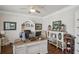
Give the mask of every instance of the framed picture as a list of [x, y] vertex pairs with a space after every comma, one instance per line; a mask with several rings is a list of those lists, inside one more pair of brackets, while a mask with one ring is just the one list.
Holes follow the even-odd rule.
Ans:
[[35, 30], [42, 30], [42, 24], [35, 24]]
[[4, 30], [16, 30], [16, 22], [4, 22]]
[[61, 25], [61, 21], [54, 21], [52, 25], [54, 31], [60, 31]]

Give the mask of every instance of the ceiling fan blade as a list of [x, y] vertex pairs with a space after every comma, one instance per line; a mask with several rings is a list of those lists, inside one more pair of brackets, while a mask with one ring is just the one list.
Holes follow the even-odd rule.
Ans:
[[38, 10], [35, 11], [38, 13], [40, 13], [40, 11]]

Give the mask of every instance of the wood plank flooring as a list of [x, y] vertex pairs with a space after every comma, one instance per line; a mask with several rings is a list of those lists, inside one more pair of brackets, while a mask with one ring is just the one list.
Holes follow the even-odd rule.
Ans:
[[62, 54], [62, 50], [59, 48], [58, 48], [55, 46], [51, 44], [48, 44], [48, 54]]
[[10, 45], [6, 45], [1, 47], [1, 54], [13, 54], [13, 48], [11, 43]]

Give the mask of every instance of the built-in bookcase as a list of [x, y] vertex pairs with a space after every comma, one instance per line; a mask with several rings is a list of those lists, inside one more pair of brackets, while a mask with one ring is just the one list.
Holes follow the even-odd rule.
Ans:
[[64, 44], [65, 46], [64, 37], [64, 32], [53, 31], [49, 31], [49, 43], [50, 43], [56, 46], [57, 48], [61, 48], [62, 50], [63, 51], [65, 47]]

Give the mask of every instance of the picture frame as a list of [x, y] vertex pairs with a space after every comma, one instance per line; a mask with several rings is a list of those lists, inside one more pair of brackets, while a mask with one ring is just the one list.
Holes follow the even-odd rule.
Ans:
[[4, 22], [4, 30], [16, 30], [16, 22]]
[[36, 23], [35, 26], [35, 30], [42, 30], [42, 24]]
[[55, 31], [60, 31], [61, 25], [62, 24], [61, 21], [62, 20], [58, 21], [54, 21], [52, 24], [52, 28], [53, 26], [52, 30]]

